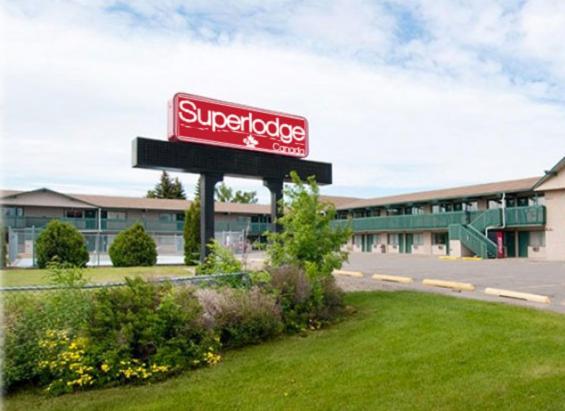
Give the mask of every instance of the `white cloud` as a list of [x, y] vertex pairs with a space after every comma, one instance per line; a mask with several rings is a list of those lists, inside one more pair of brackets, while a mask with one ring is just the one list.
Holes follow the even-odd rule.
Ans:
[[[527, 7], [508, 16], [498, 5], [479, 7], [468, 16], [462, 8], [442, 8], [424, 2], [416, 10], [434, 36], [401, 45], [393, 42], [394, 16], [364, 3], [345, 11], [343, 2], [318, 13], [319, 7], [288, 7], [285, 15], [297, 18], [289, 24], [261, 9], [257, 12], [288, 32], [280, 38], [260, 34], [261, 26], [227, 35], [226, 41], [206, 42], [181, 28], [188, 22], [172, 11], [179, 4], [167, 1], [158, 7], [140, 2], [134, 12], [153, 18], [152, 23], [169, 21], [164, 30], [148, 30], [126, 13], [103, 13], [89, 2], [42, 9], [33, 2], [23, 8], [10, 5], [4, 17], [7, 62], [4, 70], [4, 170], [7, 187], [32, 188], [42, 185], [78, 192], [144, 194], [157, 180], [158, 172], [130, 168], [130, 142], [136, 135], [165, 139], [167, 101], [177, 90], [305, 115], [311, 127], [311, 158], [333, 162], [336, 187], [352, 186], [369, 195], [377, 195], [381, 189], [399, 191], [538, 175], [564, 154], [565, 106], [532, 99], [532, 95], [545, 97], [549, 86], [545, 79], [516, 85], [506, 77], [502, 61], [480, 57], [475, 47], [489, 45], [525, 53], [545, 36], [532, 23], [514, 24], [519, 13], [530, 15]], [[364, 50], [386, 51], [392, 47], [412, 61], [401, 67], [343, 57]], [[257, 183], [230, 179], [237, 188], [258, 190], [264, 201], [267, 192]], [[209, 38], [220, 30], [213, 26], [197, 28]], [[190, 194], [196, 177], [181, 176]], [[233, 4], [224, 11], [230, 17], [242, 11]], [[530, 33], [513, 43], [514, 31]], [[541, 50], [536, 58], [550, 58], [549, 51]], [[311, 46], [297, 46], [294, 41], [301, 38]]]

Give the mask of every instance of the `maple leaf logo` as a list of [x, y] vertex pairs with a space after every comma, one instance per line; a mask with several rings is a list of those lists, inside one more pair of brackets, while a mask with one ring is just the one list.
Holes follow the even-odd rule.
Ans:
[[251, 148], [255, 148], [259, 143], [252, 135], [250, 135], [245, 138], [244, 139], [243, 141], [246, 146]]

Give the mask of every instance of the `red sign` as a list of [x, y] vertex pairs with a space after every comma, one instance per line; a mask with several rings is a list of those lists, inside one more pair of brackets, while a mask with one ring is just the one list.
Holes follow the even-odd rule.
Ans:
[[257, 151], [296, 157], [306, 157], [308, 153], [308, 121], [303, 117], [297, 116], [240, 105], [183, 93], [177, 93], [169, 103], [169, 126], [168, 137], [170, 141], [189, 142]]

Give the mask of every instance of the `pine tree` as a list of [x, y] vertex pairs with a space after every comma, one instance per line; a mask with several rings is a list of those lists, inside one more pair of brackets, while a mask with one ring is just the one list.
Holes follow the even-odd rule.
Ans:
[[167, 172], [163, 171], [159, 183], [155, 185], [154, 189], [148, 191], [146, 197], [149, 198], [172, 199], [186, 199], [185, 191], [178, 177], [173, 180], [171, 178]]

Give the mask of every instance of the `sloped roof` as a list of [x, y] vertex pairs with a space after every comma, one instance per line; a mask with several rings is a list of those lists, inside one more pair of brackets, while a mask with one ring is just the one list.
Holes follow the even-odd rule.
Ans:
[[556, 176], [561, 170], [565, 168], [565, 155], [554, 167], [548, 171], [546, 171], [544, 176], [539, 179], [539, 181], [535, 184], [534, 189], [536, 189], [552, 178]]
[[[29, 198], [24, 202], [14, 200], [10, 198], [14, 196], [19, 197], [24, 194], [30, 194], [36, 192], [50, 192], [67, 198], [85, 203], [85, 207], [98, 207], [108, 209], [132, 209], [155, 210], [182, 212], [191, 205], [191, 200], [159, 199], [119, 196], [87, 194], [66, 194], [43, 188], [43, 189], [28, 191], [6, 190], [0, 190], [0, 204], [11, 205], [48, 206], [39, 198]], [[270, 205], [262, 204], [248, 204], [215, 202], [215, 211], [219, 213], [248, 214], [270, 214]], [[329, 196], [320, 196], [322, 200], [331, 202], [338, 206], [341, 204], [357, 199], [351, 197]]]
[[360, 200], [351, 202], [338, 207], [340, 209], [349, 209], [391, 205], [409, 203], [427, 202], [437, 200], [444, 200], [460, 198], [469, 198], [496, 194], [504, 192], [508, 193], [524, 191], [531, 191], [540, 177], [529, 178], [466, 186], [405, 194]]
[[1, 205], [12, 206], [38, 206], [62, 208], [96, 208], [96, 205], [82, 199], [74, 197], [70, 195], [45, 188], [42, 188], [34, 190], [26, 191], [1, 190], [0, 203]]

